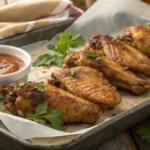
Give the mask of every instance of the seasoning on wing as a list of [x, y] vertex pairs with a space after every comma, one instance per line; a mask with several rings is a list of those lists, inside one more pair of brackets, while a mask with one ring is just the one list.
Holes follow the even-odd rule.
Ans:
[[101, 50], [106, 56], [107, 57], [120, 64], [121, 66], [126, 67], [133, 70], [144, 74], [145, 75], [150, 76], [150, 59], [142, 53], [124, 42], [123, 42], [119, 40], [115, 40], [111, 37], [107, 35], [93, 35], [91, 39], [90, 40], [90, 44], [91, 48], [98, 50]]
[[103, 78], [103, 74], [100, 72], [94, 69], [88, 67], [80, 66], [79, 67], [62, 69], [57, 71], [53, 74], [53, 82], [57, 84], [57, 86], [59, 82], [61, 84], [60, 86], [65, 88], [68, 91], [80, 97], [88, 100], [99, 105], [102, 108], [113, 108], [118, 104], [121, 102], [121, 97], [119, 93], [117, 92], [115, 87], [109, 84], [107, 80]]
[[4, 104], [7, 110], [16, 115], [20, 115], [24, 117], [25, 117], [30, 113], [34, 113], [35, 110], [38, 105], [42, 103], [47, 102], [48, 104], [48, 109], [49, 113], [52, 109], [60, 108], [62, 111], [62, 118], [65, 123], [73, 123], [77, 122], [88, 123], [92, 124], [96, 122], [99, 119], [101, 111], [98, 105], [95, 104], [75, 96], [69, 93], [58, 88], [53, 85], [49, 84], [44, 84], [44, 91], [42, 92], [38, 91], [35, 87], [40, 83], [29, 82], [28, 84], [20, 88], [14, 83], [7, 85], [9, 86], [4, 86], [1, 88], [1, 92], [3, 95], [5, 99]]
[[132, 27], [128, 27], [125, 31], [121, 37], [121, 39], [130, 45], [134, 47], [140, 51], [147, 56], [150, 57], [150, 26], [130, 26]]
[[[150, 88], [150, 81], [142, 79], [133, 73], [129, 71], [123, 69], [119, 64], [104, 56], [102, 51], [97, 50], [93, 50], [88, 47], [85, 48], [85, 49], [80, 52], [69, 54], [65, 59], [63, 67], [67, 67], [82, 66], [86, 66], [97, 69], [98, 70], [103, 73], [106, 78], [112, 83], [119, 88], [128, 90], [138, 95], [143, 93], [149, 90]], [[88, 55], [90, 51], [91, 55], [93, 52], [93, 56], [92, 55], [87, 56], [87, 53]], [[94, 55], [96, 57], [93, 57]], [[100, 59], [97, 59], [98, 58]]]

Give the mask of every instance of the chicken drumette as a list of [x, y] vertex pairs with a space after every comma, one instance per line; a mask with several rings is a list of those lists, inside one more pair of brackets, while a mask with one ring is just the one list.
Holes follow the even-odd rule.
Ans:
[[115, 40], [111, 37], [107, 35], [106, 36], [102, 35], [94, 35], [90, 40], [90, 47], [93, 49], [99, 50], [103, 52], [105, 56], [120, 64], [121, 66], [126, 67], [133, 70], [144, 74], [145, 75], [150, 76], [150, 59], [142, 53], [124, 42], [123, 42], [119, 40]]
[[150, 26], [130, 26], [132, 27], [128, 27], [125, 31], [121, 37], [121, 39], [130, 45], [134, 47], [140, 51], [147, 56], [150, 57]]
[[104, 56], [102, 51], [97, 50], [93, 50], [89, 47], [86, 47], [85, 49], [79, 52], [76, 52], [71, 54], [66, 57], [64, 63], [63, 67], [65, 68], [67, 67], [82, 66], [86, 66], [97, 69], [98, 70], [103, 73], [106, 78], [114, 85], [119, 88], [128, 90], [138, 95], [143, 93], [149, 90], [150, 88], [150, 81], [142, 79], [133, 73], [129, 71], [123, 69], [119, 64]]
[[114, 107], [121, 102], [121, 97], [119, 93], [117, 92], [115, 87], [109, 84], [107, 80], [103, 78], [103, 74], [100, 72], [94, 69], [88, 67], [80, 66], [79, 67], [69, 68], [62, 69], [55, 72], [52, 77], [53, 77], [53, 81], [52, 79], [53, 84], [55, 84], [78, 96], [85, 99], [97, 104], [102, 108], [112, 108]]
[[45, 102], [48, 103], [48, 109], [49, 113], [52, 109], [60, 108], [62, 111], [62, 118], [65, 123], [73, 123], [77, 122], [88, 123], [92, 124], [96, 122], [99, 119], [101, 111], [98, 105], [95, 104], [85, 100], [73, 95], [50, 84], [44, 84], [43, 82], [44, 87], [44, 91], [42, 92], [38, 91], [35, 87], [40, 83], [29, 82], [28, 84], [23, 87], [18, 87], [16, 83], [13, 83], [8, 85], [1, 88], [1, 92], [5, 99], [4, 104], [7, 110], [16, 115], [19, 115], [25, 117], [29, 114], [33, 114], [34, 113], [37, 106]]

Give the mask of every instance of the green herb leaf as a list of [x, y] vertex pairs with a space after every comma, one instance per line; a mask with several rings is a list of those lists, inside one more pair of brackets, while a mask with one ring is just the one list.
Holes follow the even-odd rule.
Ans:
[[58, 130], [64, 131], [66, 129], [62, 126], [64, 125], [59, 123], [62, 122], [60, 120], [62, 119], [58, 118], [53, 118], [49, 119], [49, 120], [54, 128]]
[[27, 119], [32, 120], [35, 118], [35, 114], [28, 114]]
[[58, 130], [65, 130], [65, 128], [63, 126], [63, 120], [61, 118], [62, 114], [62, 110], [57, 108], [57, 109], [52, 110], [49, 114], [47, 111], [48, 107], [48, 103], [42, 103], [44, 104], [39, 104], [36, 109], [35, 112], [35, 114], [31, 114], [27, 116], [27, 119], [34, 121], [41, 124], [45, 125], [47, 121], [48, 122], [51, 123], [54, 128]]
[[97, 58], [97, 57], [94, 53], [93, 51], [88, 51], [85, 55], [90, 58]]
[[60, 118], [58, 118], [62, 116], [56, 117], [52, 116], [54, 115], [49, 114], [45, 116], [46, 119], [50, 121], [52, 120], [50, 119], [57, 118], [57, 122], [60, 124], [63, 124], [63, 120]]
[[150, 26], [150, 23], [148, 23], [147, 26]]
[[43, 92], [44, 90], [44, 84], [42, 83], [38, 83], [34, 88], [38, 90], [39, 92]]
[[44, 116], [52, 125], [55, 129], [60, 130], [64, 130], [63, 123], [63, 121], [60, 117], [62, 116], [62, 112], [61, 109], [54, 109], [56, 110], [52, 110], [51, 113], [45, 116]]
[[61, 67], [63, 63], [64, 59], [64, 56], [53, 55], [47, 54], [46, 54], [39, 56], [39, 57], [33, 64], [33, 66], [50, 66], [55, 65], [59, 67]]
[[42, 103], [44, 104], [39, 104], [36, 109], [35, 112], [35, 114], [36, 116], [46, 114], [47, 112], [48, 104], [46, 103]]
[[43, 125], [47, 124], [46, 123], [46, 121], [44, 119], [34, 118], [33, 121]]
[[24, 82], [20, 82], [18, 83], [18, 87], [23, 87], [27, 85], [28, 83], [28, 81]]
[[64, 33], [60, 33], [60, 41], [70, 41], [71, 38], [75, 36], [70, 32], [66, 32]]
[[92, 51], [88, 51], [85, 55], [89, 58], [91, 58], [95, 60], [96, 61], [98, 61], [100, 58], [96, 56], [94, 52]]
[[85, 42], [84, 38], [79, 34], [75, 36], [70, 39], [70, 47], [75, 47], [79, 45], [83, 45]]
[[75, 76], [76, 74], [75, 70], [74, 70], [72, 67], [70, 71], [71, 71], [70, 74], [71, 72], [71, 76]]
[[56, 109], [51, 111], [51, 113], [50, 113], [52, 117], [61, 117], [62, 115], [62, 110], [58, 108]]
[[69, 47], [70, 48], [71, 47], [74, 47], [84, 44], [85, 42], [84, 38], [79, 34], [77, 35], [75, 35], [69, 32], [65, 32], [67, 33], [60, 33], [60, 40], [58, 41], [53, 45], [52, 44], [48, 45], [48, 48], [54, 50], [59, 53], [64, 55], [65, 56], [70, 53]]
[[98, 57], [94, 59], [96, 60], [94, 61], [97, 61], [101, 59]]
[[49, 44], [47, 47], [52, 50], [56, 49], [55, 48], [55, 45]]
[[141, 127], [137, 129], [136, 132], [140, 137], [142, 141], [143, 140], [149, 143], [150, 143], [150, 128], [146, 127]]
[[59, 53], [63, 55], [64, 56], [66, 56], [69, 52], [69, 46], [70, 40], [73, 36], [73, 34], [69, 32], [65, 32], [67, 33], [60, 33], [60, 40], [58, 41], [53, 45], [52, 44], [48, 45], [48, 48], [54, 50]]
[[45, 54], [40, 56], [39, 57], [39, 58], [33, 62], [33, 66], [50, 66], [55, 65], [59, 67], [61, 67], [64, 61], [64, 59], [70, 52], [70, 47], [75, 47], [85, 43], [84, 39], [80, 34], [76, 35], [76, 36], [69, 32], [65, 32], [67, 33], [60, 33], [60, 40], [55, 43], [54, 45], [52, 44], [48, 45], [47, 47], [50, 49], [55, 51], [61, 55], [62, 56], [56, 55]]
[[59, 53], [64, 55], [65, 57], [69, 52], [68, 53], [69, 50], [69, 46], [68, 41], [58, 41], [57, 43], [56, 41], [55, 47], [55, 51]]

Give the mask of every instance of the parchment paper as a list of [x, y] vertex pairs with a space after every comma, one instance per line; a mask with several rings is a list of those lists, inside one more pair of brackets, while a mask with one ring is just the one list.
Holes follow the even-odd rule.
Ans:
[[[150, 6], [138, 0], [98, 0], [90, 9], [71, 26], [66, 30], [75, 33], [79, 33], [83, 35], [88, 41], [92, 34], [97, 33], [113, 35], [114, 36], [119, 34], [128, 26], [138, 24], [144, 25], [150, 21]], [[35, 143], [42, 144], [46, 145], [58, 144], [68, 141], [73, 138], [78, 134], [81, 134], [94, 127], [94, 126], [90, 127], [89, 125], [83, 124], [74, 124], [65, 126], [66, 128], [66, 133], [57, 131], [49, 127], [43, 126], [39, 124], [20, 118], [10, 115], [0, 113], [0, 118], [5, 125], [12, 133], [24, 139], [28, 139], [35, 138], [31, 140]], [[105, 121], [109, 121], [109, 119], [113, 119], [114, 116], [118, 115], [123, 112], [133, 108], [135, 106], [149, 99], [150, 97], [150, 91], [140, 96], [136, 96], [130, 93], [121, 90], [122, 103], [118, 105], [115, 109], [105, 111], [101, 116], [97, 123], [99, 125]], [[58, 67], [49, 67], [51, 68], [43, 67], [32, 67], [29, 76], [29, 80], [38, 81], [44, 80], [50, 77], [51, 72], [55, 71]], [[33, 45], [28, 46], [28, 48], [24, 47], [25, 49], [29, 51], [34, 61], [39, 55], [46, 53], [51, 53], [53, 52], [47, 49], [46, 44], [42, 47], [35, 50]], [[56, 35], [51, 42], [53, 42], [58, 38]], [[37, 138], [39, 137], [52, 137], [50, 138]], [[1, 111], [5, 111], [2, 106]], [[64, 137], [55, 137], [57, 136], [62, 136]], [[69, 136], [65, 136], [63, 135], [71, 135]]]

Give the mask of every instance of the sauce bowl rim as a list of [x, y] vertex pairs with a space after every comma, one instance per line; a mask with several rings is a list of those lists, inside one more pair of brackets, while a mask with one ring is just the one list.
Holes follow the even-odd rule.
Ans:
[[13, 51], [14, 50], [20, 52], [24, 55], [25, 55], [28, 61], [26, 63], [26, 60], [22, 58], [21, 58], [17, 55], [13, 54], [6, 52], [8, 53], [3, 52], [5, 53], [2, 53], [3, 54], [13, 55], [19, 58], [24, 61], [25, 65], [24, 67], [19, 70], [8, 74], [0, 75], [0, 79], [7, 77], [13, 76], [20, 73], [25, 71], [30, 67], [32, 59], [31, 58], [30, 54], [24, 50], [20, 48], [14, 46], [6, 45], [0, 45], [0, 54], [1, 54], [1, 48], [7, 48], [11, 50], [9, 51]]

